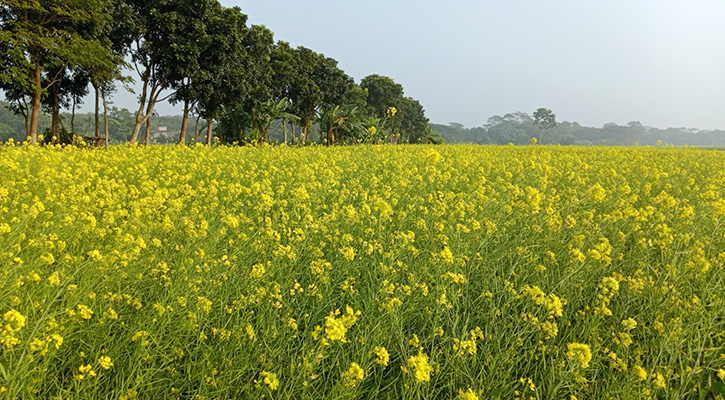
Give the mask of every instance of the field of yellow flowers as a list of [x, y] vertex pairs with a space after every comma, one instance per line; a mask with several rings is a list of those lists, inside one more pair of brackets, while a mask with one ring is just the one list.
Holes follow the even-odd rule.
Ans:
[[112, 147], [108, 150], [0, 147], [0, 398], [17, 399], [466, 399], [714, 399], [725, 395], [725, 152], [700, 149], [442, 146], [388, 146], [285, 148]]

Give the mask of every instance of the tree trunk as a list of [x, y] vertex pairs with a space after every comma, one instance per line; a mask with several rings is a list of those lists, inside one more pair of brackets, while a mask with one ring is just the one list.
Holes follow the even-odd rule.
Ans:
[[18, 107], [21, 115], [23, 116], [25, 124], [25, 137], [29, 137], [29, 107], [27, 103], [23, 100], [18, 100]]
[[33, 73], [33, 77], [35, 80], [35, 85], [33, 95], [33, 107], [31, 112], [30, 129], [31, 145], [37, 145], [38, 133], [38, 121], [40, 105], [41, 95], [41, 69], [40, 65], [37, 65]]
[[212, 133], [212, 123], [213, 121], [210, 117], [208, 120], [207, 135], [207, 139], [206, 143], [209, 148], [211, 147]]
[[304, 144], [308, 139], [309, 120], [305, 120], [305, 123], [302, 134], [302, 144]]
[[199, 121], [201, 117], [199, 116], [198, 115], [196, 119], [195, 130], [195, 144], [198, 143], [199, 135], [200, 134], [199, 127]]
[[109, 144], [109, 130], [108, 115], [107, 108], [106, 95], [105, 90], [102, 90], [101, 93], [103, 103], [104, 119], [105, 144], [105, 148], [107, 149]]
[[145, 140], [144, 145], [147, 146], [148, 146], [150, 141], [150, 137], [151, 125], [150, 127], [151, 120], [152, 119], [148, 118], [145, 127]]
[[96, 138], [100, 138], [100, 132], [99, 111], [99, 90], [98, 86], [94, 84], [93, 87], [94, 87], [95, 97], [95, 136]]
[[145, 106], [145, 99], [148, 82], [144, 82], [143, 88], [143, 92], [138, 111], [137, 110], [136, 116], [134, 130], [131, 137], [129, 141], [131, 144], [135, 144], [137, 142], [141, 127], [144, 122], [143, 114]]
[[[148, 98], [148, 108], [146, 105], [148, 90], [148, 83], [149, 75], [147, 71], [143, 78], [143, 86], [142, 93], [138, 111], [137, 110], [134, 130], [130, 139], [130, 144], [136, 144], [142, 126], [150, 117], [153, 110], [154, 103], [158, 95], [156, 86], [152, 87], [150, 95]], [[144, 108], [146, 108], [146, 114], [144, 114]], [[147, 111], [151, 109], [151, 113]]]
[[74, 137], [75, 136], [74, 121], [75, 117], [76, 103], [76, 98], [77, 97], [73, 96], [73, 102], [72, 109], [71, 122], [70, 120], [71, 126], [71, 133]]
[[186, 133], [188, 121], [189, 113], [189, 100], [185, 98], [184, 105], [184, 110], [182, 123], [180, 135], [179, 140], [180, 144], [184, 145], [186, 141]]
[[145, 120], [146, 118], [145, 135], [145, 146], [148, 146], [150, 143], [151, 119], [154, 110], [155, 100], [155, 89], [152, 89], [151, 94], [149, 98], [148, 105], [146, 111], [146, 115]]
[[59, 87], [60, 83], [53, 84], [53, 98], [52, 121], [51, 126], [52, 144], [60, 144], [60, 127], [59, 104]]
[[269, 130], [271, 126], [271, 121], [270, 123], [266, 125], [264, 133], [264, 141], [265, 143], [269, 143]]
[[285, 119], [282, 119], [283, 135], [283, 142], [286, 146], [287, 140], [287, 124]]

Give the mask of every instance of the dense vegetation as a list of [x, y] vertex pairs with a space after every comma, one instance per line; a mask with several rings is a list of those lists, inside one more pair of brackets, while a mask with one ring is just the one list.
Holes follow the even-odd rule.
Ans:
[[0, 152], [0, 382], [0, 399], [215, 399], [219, 398], [324, 399], [480, 399], [714, 399], [725, 394], [725, 174], [722, 151], [694, 149], [525, 146], [419, 146], [311, 147], [144, 147], [111, 146], [108, 151], [0, 146]]
[[582, 126], [578, 123], [565, 121], [545, 129], [535, 123], [535, 119], [526, 113], [517, 112], [499, 116], [492, 116], [482, 127], [467, 128], [460, 124], [454, 123], [447, 125], [431, 124], [432, 128], [440, 133], [444, 140], [448, 143], [495, 144], [529, 144], [534, 137], [539, 138], [538, 143], [545, 144], [580, 145], [584, 146], [595, 145], [624, 146], [647, 145], [654, 146], [659, 144], [679, 146], [691, 145], [707, 147], [725, 147], [725, 130], [703, 130], [683, 128], [671, 128], [663, 129], [645, 126], [636, 121], [621, 125], [609, 123], [600, 128]]
[[[190, 114], [203, 119], [207, 128], [201, 136], [210, 145], [214, 134], [222, 143], [268, 143], [271, 125], [276, 121], [282, 126], [283, 141], [296, 140], [301, 143], [316, 141], [328, 144], [389, 142], [396, 143], [440, 142], [440, 138], [429, 129], [423, 106], [416, 100], [405, 96], [403, 87], [387, 77], [371, 74], [358, 84], [337, 66], [337, 61], [304, 47], [293, 48], [284, 41], [275, 42], [272, 32], [264, 26], [247, 25], [247, 16], [238, 8], [225, 8], [215, 0], [58, 0], [32, 2], [11, 0], [0, 3], [0, 85], [12, 111], [24, 118], [24, 129], [14, 134], [30, 137], [31, 144], [37, 144], [42, 110], [51, 115], [45, 138], [47, 142], [68, 143], [74, 142], [76, 105], [92, 90], [95, 96], [94, 136], [111, 138], [111, 123], [107, 101], [117, 82], [129, 83], [133, 77], [125, 75], [133, 70], [134, 79], [142, 88], [138, 94], [139, 102], [126, 141], [151, 143], [151, 120], [157, 102], [167, 101], [184, 106], [177, 142], [186, 143]], [[61, 110], [69, 111], [71, 115], [63, 120]], [[200, 134], [195, 124], [195, 139]]]
[[[635, 122], [622, 126], [608, 124], [601, 128], [584, 127], [578, 124], [564, 121], [545, 131], [543, 138], [540, 127], [535, 124], [533, 118], [523, 113], [516, 113], [500, 117], [495, 116], [489, 119], [489, 123], [482, 127], [474, 128], [465, 128], [460, 124], [452, 123], [448, 125], [430, 124], [431, 139], [437, 137], [436, 142], [444, 141], [451, 144], [462, 143], [485, 144], [527, 144], [535, 137], [544, 139], [546, 144], [581, 145], [640, 146], [673, 145], [680, 147], [687, 145], [706, 147], [725, 147], [725, 131], [708, 131], [680, 128], [661, 129], [643, 126]], [[135, 116], [128, 109], [119, 109], [112, 106], [108, 108], [109, 136], [111, 143], [122, 143], [128, 140], [132, 132]], [[183, 122], [183, 116], [154, 116], [151, 120], [151, 143], [165, 144], [178, 142], [179, 130]], [[12, 137], [17, 144], [25, 139], [23, 117], [9, 112], [8, 103], [0, 102], [0, 141], [5, 142]], [[90, 113], [76, 113], [75, 118], [75, 132], [87, 136], [92, 136], [94, 131], [94, 115]], [[267, 138], [272, 143], [282, 143], [285, 139], [285, 132], [280, 119], [271, 123]], [[204, 133], [208, 124], [203, 120], [187, 124], [186, 137], [193, 141], [198, 132]], [[40, 131], [50, 129], [51, 117], [42, 113], [39, 120]], [[172, 135], [162, 136], [158, 135], [160, 127], [167, 127]], [[61, 113], [61, 121], [68, 121], [72, 116], [66, 113]], [[319, 132], [319, 125], [314, 123], [312, 130]], [[293, 138], [289, 134], [287, 143], [291, 143]], [[198, 141], [206, 141], [202, 134]]]

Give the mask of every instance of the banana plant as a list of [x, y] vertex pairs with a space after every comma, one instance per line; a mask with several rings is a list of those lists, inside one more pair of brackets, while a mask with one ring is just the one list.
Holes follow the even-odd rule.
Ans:
[[365, 124], [358, 119], [358, 110], [357, 106], [347, 105], [345, 106], [337, 106], [333, 109], [321, 110], [318, 116], [318, 120], [321, 133], [326, 134], [325, 141], [327, 146], [333, 145], [337, 142], [342, 142], [346, 140], [354, 140], [365, 132], [366, 129]]
[[286, 111], [291, 106], [287, 98], [283, 98], [277, 101], [269, 100], [260, 104], [259, 106], [255, 107], [255, 126], [262, 134], [262, 142], [269, 143], [269, 132], [272, 122], [276, 120], [295, 121], [299, 121], [300, 118]]

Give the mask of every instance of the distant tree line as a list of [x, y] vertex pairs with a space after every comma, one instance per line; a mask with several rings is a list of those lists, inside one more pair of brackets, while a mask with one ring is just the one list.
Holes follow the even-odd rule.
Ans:
[[[725, 130], [702, 130], [686, 128], [671, 128], [663, 129], [646, 126], [635, 120], [624, 125], [609, 123], [600, 128], [583, 126], [576, 122], [556, 122], [555, 117], [549, 109], [540, 109], [532, 115], [522, 112], [509, 113], [503, 116], [493, 116], [488, 119], [487, 123], [479, 127], [467, 128], [457, 122], [447, 125], [431, 124], [432, 128], [439, 132], [445, 141], [449, 143], [498, 144], [504, 145], [511, 143], [519, 145], [535, 142], [541, 144], [581, 145], [642, 146], [670, 145], [679, 146], [691, 145], [705, 147], [725, 147]], [[537, 112], [543, 112], [537, 122]]]
[[[511, 113], [504, 116], [492, 116], [486, 126], [467, 128], [457, 122], [448, 125], [430, 124], [426, 131], [435, 132], [439, 135], [438, 143], [442, 140], [448, 143], [495, 144], [505, 145], [512, 143], [520, 145], [532, 143], [532, 138], [537, 138], [537, 144], [588, 145], [644, 146], [669, 145], [682, 146], [686, 144], [703, 147], [725, 147], [725, 130], [703, 130], [683, 128], [671, 128], [663, 129], [644, 126], [636, 121], [623, 125], [609, 123], [600, 128], [582, 126], [575, 122], [556, 122], [554, 117], [545, 122], [552, 127], [546, 128], [536, 122], [535, 118], [524, 113]], [[136, 114], [128, 110], [111, 106], [107, 109], [110, 143], [125, 143], [132, 133]], [[164, 144], [177, 143], [180, 135], [179, 128], [183, 122], [183, 115], [155, 116], [150, 120], [152, 133], [151, 142]], [[22, 116], [13, 114], [9, 109], [9, 103], [0, 101], [0, 141], [4, 142], [11, 138], [18, 142], [24, 139], [24, 120]], [[288, 121], [286, 129], [282, 120], [278, 119], [270, 124], [268, 131], [268, 140], [272, 143], [281, 143], [286, 139], [291, 142], [291, 125]], [[75, 113], [75, 126], [78, 132], [93, 132], [95, 128], [95, 113]], [[197, 126], [196, 121], [187, 125], [186, 135], [192, 142], [196, 131], [207, 131], [206, 121], [201, 120]], [[44, 113], [39, 116], [38, 126], [42, 129], [49, 129], [51, 125], [51, 116]], [[61, 120], [70, 120], [71, 113], [61, 113]], [[167, 128], [170, 135], [160, 135], [160, 129]], [[319, 123], [314, 123], [314, 131], [321, 132]], [[205, 142], [203, 136], [200, 141]]]
[[69, 143], [75, 140], [77, 106], [90, 92], [94, 97], [93, 136], [110, 140], [116, 119], [110, 115], [108, 100], [118, 83], [136, 82], [141, 88], [131, 122], [123, 115], [123, 123], [132, 124], [124, 141], [150, 143], [154, 110], [159, 102], [166, 101], [183, 106], [177, 142], [187, 143], [192, 123], [194, 140], [211, 144], [214, 136], [224, 143], [257, 143], [270, 141], [270, 132], [276, 125], [282, 129], [282, 141], [302, 143], [318, 141], [327, 145], [386, 142], [398, 143], [441, 142], [440, 136], [429, 127], [423, 106], [415, 99], [405, 96], [402, 86], [386, 76], [370, 75], [358, 84], [338, 67], [337, 61], [304, 47], [293, 48], [287, 42], [275, 41], [273, 33], [264, 26], [247, 25], [247, 16], [237, 7], [225, 8], [216, 0], [50, 0], [38, 1], [4, 0], [0, 5], [0, 88], [4, 93], [10, 110], [24, 119], [24, 133], [34, 146], [38, 141], [39, 124], [45, 113], [51, 117], [44, 140], [56, 143]]

